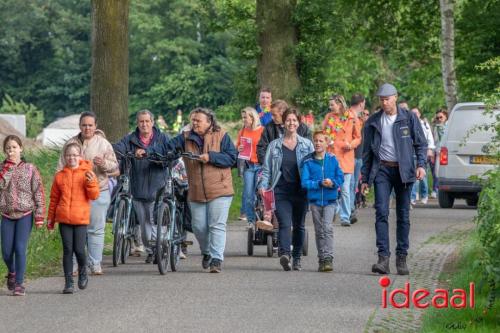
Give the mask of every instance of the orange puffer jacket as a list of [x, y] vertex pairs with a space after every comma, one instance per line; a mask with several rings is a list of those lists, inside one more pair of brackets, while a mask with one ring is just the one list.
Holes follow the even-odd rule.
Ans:
[[90, 218], [90, 200], [94, 200], [98, 198], [99, 194], [99, 184], [95, 175], [93, 180], [89, 182], [86, 180], [85, 173], [92, 172], [92, 164], [90, 161], [82, 160], [78, 168], [74, 169], [67, 167], [56, 173], [52, 186], [50, 196], [50, 201], [48, 217], [49, 224], [60, 223], [76, 225], [88, 225]]

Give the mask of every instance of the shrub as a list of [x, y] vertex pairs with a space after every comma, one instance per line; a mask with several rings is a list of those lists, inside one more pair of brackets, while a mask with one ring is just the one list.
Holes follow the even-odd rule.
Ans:
[[7, 93], [2, 101], [2, 105], [0, 108], [0, 113], [9, 114], [23, 114], [26, 116], [27, 136], [33, 138], [37, 136], [41, 131], [43, 129], [44, 115], [42, 111], [32, 104], [28, 104], [23, 101], [24, 100], [18, 101], [13, 100]]

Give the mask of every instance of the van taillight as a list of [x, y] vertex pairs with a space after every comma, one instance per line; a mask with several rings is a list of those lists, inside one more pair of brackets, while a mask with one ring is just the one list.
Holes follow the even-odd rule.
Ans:
[[447, 165], [448, 163], [448, 149], [445, 147], [441, 147], [440, 150], [440, 165]]

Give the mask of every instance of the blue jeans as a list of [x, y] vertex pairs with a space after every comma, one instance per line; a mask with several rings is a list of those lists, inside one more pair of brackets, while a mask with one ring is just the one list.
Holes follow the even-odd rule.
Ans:
[[89, 265], [96, 266], [101, 264], [104, 246], [104, 237], [106, 218], [107, 210], [111, 200], [109, 190], [102, 190], [97, 200], [91, 202], [91, 208], [90, 223], [87, 229], [88, 261]]
[[220, 197], [205, 203], [189, 201], [192, 217], [192, 227], [196, 238], [200, 246], [201, 253], [204, 255], [209, 255], [214, 259], [223, 260], [226, 240], [226, 227], [229, 210], [233, 196], [228, 196], [226, 197]]
[[416, 196], [418, 190], [420, 194], [420, 199], [424, 198], [428, 198], [428, 186], [427, 175], [422, 180], [418, 180], [414, 183], [412, 187], [411, 198], [412, 201], [416, 200]]
[[[305, 231], [304, 223], [308, 205], [306, 197], [301, 195], [294, 195], [292, 194], [286, 198], [280, 197], [276, 197], [276, 209], [275, 213], [279, 224], [278, 238], [279, 244], [279, 255], [290, 255], [290, 250], [292, 244], [293, 246], [292, 258], [300, 258], [302, 253]], [[292, 238], [290, 230], [293, 225], [293, 233]]]
[[339, 207], [340, 207], [339, 213], [341, 222], [345, 222], [350, 223], [351, 207], [351, 197], [350, 193], [351, 185], [351, 179], [353, 175], [348, 173], [344, 173], [344, 182], [341, 189], [341, 198]]
[[28, 242], [32, 228], [32, 214], [29, 214], [17, 220], [12, 220], [4, 216], [2, 217], [2, 221], [0, 229], [1, 233], [2, 257], [10, 273], [16, 273], [16, 284], [22, 284], [24, 280], [24, 276], [26, 268], [26, 258]]
[[257, 177], [258, 173], [261, 169], [261, 166], [257, 164], [249, 163], [249, 167], [244, 171], [243, 178], [243, 187], [242, 206], [244, 206], [245, 212], [248, 222], [255, 223], [256, 218], [254, 209], [255, 203]]
[[396, 211], [397, 223], [396, 236], [397, 240], [396, 255], [406, 255], [409, 247], [409, 239], [410, 223], [409, 219], [410, 203], [410, 196], [413, 183], [402, 183], [398, 167], [390, 167], [381, 165], [374, 181], [375, 202], [376, 216], [375, 228], [376, 232], [376, 243], [378, 250], [378, 254], [384, 256], [390, 256], [389, 228], [388, 224], [389, 214], [389, 200], [392, 189], [394, 189], [396, 200]]
[[351, 211], [355, 211], [355, 204], [356, 190], [358, 183], [360, 175], [362, 164], [362, 159], [355, 159], [354, 172], [352, 178], [351, 176], [350, 187], [351, 185], [350, 192], [350, 197], [351, 201], [350, 202], [351, 207]]

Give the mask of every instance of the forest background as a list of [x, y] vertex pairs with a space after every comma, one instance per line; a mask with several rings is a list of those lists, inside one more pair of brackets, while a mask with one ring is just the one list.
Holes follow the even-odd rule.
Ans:
[[[133, 113], [142, 108], [148, 108], [172, 122], [178, 109], [188, 111], [198, 105], [215, 109], [222, 120], [236, 120], [242, 107], [255, 104], [259, 86], [257, 68], [261, 49], [258, 15], [273, 15], [277, 3], [287, 3], [289, 17], [281, 18], [288, 20], [295, 32], [295, 43], [286, 52], [295, 65], [300, 82], [298, 88], [285, 97], [303, 110], [312, 110], [317, 116], [327, 112], [327, 97], [335, 91], [349, 97], [352, 93], [360, 92], [368, 96], [368, 107], [375, 107], [374, 92], [380, 83], [387, 81], [397, 85], [401, 98], [409, 101], [410, 106], [418, 106], [429, 115], [445, 104], [441, 70], [440, 33], [440, 3], [436, 0], [309, 0], [287, 1], [223, 0], [131, 0], [129, 11], [129, 102], [130, 126], [133, 126]], [[16, 103], [22, 102], [32, 110], [27, 135], [36, 136], [43, 126], [59, 117], [90, 110], [91, 52], [91, 1], [65, 0], [1, 0], [0, 6], [0, 97], [4, 99], [0, 112], [7, 112]], [[455, 21], [455, 61], [459, 101], [476, 101], [483, 93], [492, 93], [500, 80], [500, 66], [483, 66], [500, 54], [500, 0], [456, 0], [453, 14]]]

